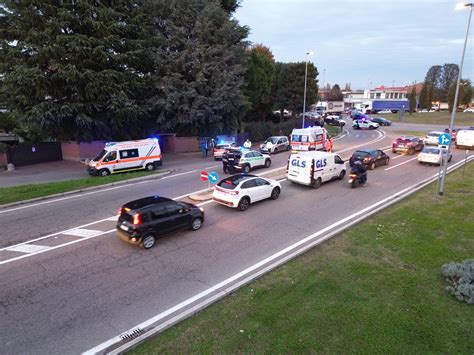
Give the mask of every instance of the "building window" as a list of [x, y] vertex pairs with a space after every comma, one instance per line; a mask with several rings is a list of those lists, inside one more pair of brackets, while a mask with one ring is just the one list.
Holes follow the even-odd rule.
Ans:
[[381, 94], [380, 93], [376, 93], [376, 98], [378, 98], [378, 100], [381, 96]]
[[374, 97], [374, 93], [371, 93], [370, 96], [371, 99], [375, 98]]

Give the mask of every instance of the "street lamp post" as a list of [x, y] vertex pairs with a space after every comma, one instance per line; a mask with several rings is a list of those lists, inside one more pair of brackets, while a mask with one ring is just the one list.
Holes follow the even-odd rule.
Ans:
[[[464, 59], [467, 43], [469, 33], [470, 25], [473, 9], [473, 3], [468, 3], [466, 4], [458, 4], [455, 9], [462, 9], [468, 7], [469, 9], [469, 15], [464, 44], [460, 66], [457, 80], [456, 87], [455, 95], [452, 109], [451, 118], [449, 128], [449, 133], [451, 137], [454, 125], [454, 121], [457, 109], [460, 84]], [[444, 186], [447, 170], [447, 160], [450, 153], [450, 146], [448, 144], [446, 154], [442, 156], [443, 172], [441, 176], [441, 180], [439, 184], [438, 195], [441, 196], [444, 194]]]
[[306, 58], [305, 71], [304, 90], [304, 96], [303, 111], [302, 124], [302, 128], [304, 128], [305, 118], [306, 97], [307, 83], [307, 73], [308, 61], [308, 57], [313, 54], [312, 51], [306, 53]]

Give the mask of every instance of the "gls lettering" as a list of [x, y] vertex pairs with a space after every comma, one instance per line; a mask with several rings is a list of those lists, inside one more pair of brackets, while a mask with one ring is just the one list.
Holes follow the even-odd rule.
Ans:
[[306, 162], [304, 161], [300, 161], [296, 159], [293, 159], [291, 162], [292, 166], [300, 167], [301, 168], [305, 168], [306, 166]]
[[327, 159], [320, 159], [322, 160], [318, 160], [315, 162], [316, 168], [321, 168], [326, 166], [327, 164]]

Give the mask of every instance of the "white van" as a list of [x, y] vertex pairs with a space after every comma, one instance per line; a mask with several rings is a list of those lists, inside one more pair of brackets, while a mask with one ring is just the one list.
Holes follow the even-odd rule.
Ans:
[[346, 172], [346, 165], [339, 155], [332, 153], [316, 151], [312, 151], [310, 152], [301, 152], [291, 154], [288, 163], [288, 170], [287, 177], [289, 181], [300, 184], [310, 186], [314, 188], [319, 188], [321, 183], [335, 179], [343, 180]]
[[455, 144], [456, 148], [474, 149], [474, 130], [468, 129], [464, 130], [461, 130], [457, 132]]
[[313, 127], [298, 129], [293, 129], [291, 135], [291, 149], [294, 151], [300, 151], [319, 150], [332, 151], [333, 147], [333, 142], [331, 137], [326, 129], [318, 126]]
[[161, 150], [159, 144], [158, 139], [154, 138], [142, 140], [106, 143], [104, 149], [100, 152], [98, 156], [91, 160], [88, 164], [87, 170], [90, 175], [106, 176], [110, 174], [136, 170], [144, 170], [151, 171], [162, 164]]

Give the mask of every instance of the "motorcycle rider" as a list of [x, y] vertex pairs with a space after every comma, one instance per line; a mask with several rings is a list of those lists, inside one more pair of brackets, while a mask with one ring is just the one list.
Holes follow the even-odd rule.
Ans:
[[367, 170], [365, 166], [360, 160], [357, 160], [353, 162], [352, 173], [358, 174], [357, 175], [358, 177], [362, 186], [365, 186], [367, 182]]

